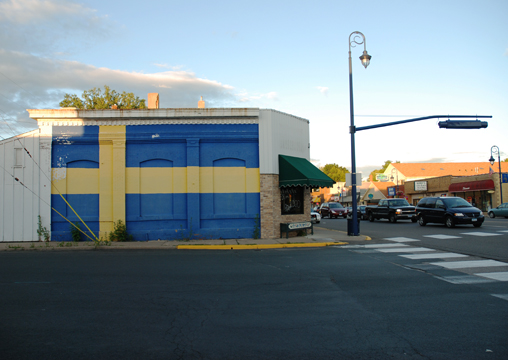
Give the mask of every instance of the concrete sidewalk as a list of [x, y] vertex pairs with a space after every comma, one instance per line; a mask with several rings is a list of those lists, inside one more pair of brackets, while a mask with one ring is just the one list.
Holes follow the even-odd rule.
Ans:
[[118, 249], [125, 250], [160, 249], [199, 250], [231, 250], [254, 249], [265, 249], [307, 247], [337, 246], [371, 240], [365, 235], [355, 236], [348, 236], [346, 232], [326, 229], [315, 226], [313, 235], [298, 237], [274, 239], [226, 239], [222, 240], [218, 239], [212, 240], [166, 240], [144, 241], [122, 242], [110, 242], [97, 245], [93, 241], [71, 242], [0, 242], [0, 251], [46, 250], [111, 250]]

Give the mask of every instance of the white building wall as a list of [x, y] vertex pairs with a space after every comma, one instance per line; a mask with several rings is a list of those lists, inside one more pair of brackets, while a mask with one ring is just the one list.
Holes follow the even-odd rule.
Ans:
[[308, 120], [270, 109], [260, 109], [259, 114], [259, 136], [260, 158], [260, 174], [279, 174], [278, 161], [278, 155], [285, 155], [303, 158], [310, 160], [310, 147], [309, 124]]
[[[51, 136], [40, 136], [40, 130], [38, 129], [0, 142], [0, 163], [2, 167], [0, 177], [0, 241], [6, 242], [19, 241], [37, 241], [38, 216], [40, 214], [43, 226], [50, 230], [50, 223], [51, 185], [50, 181], [51, 167]], [[24, 148], [31, 154], [28, 155]]]

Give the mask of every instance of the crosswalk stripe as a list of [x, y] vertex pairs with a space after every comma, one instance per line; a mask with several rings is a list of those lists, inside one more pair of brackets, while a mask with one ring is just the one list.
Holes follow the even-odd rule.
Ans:
[[372, 244], [366, 245], [363, 247], [368, 248], [383, 248], [400, 247], [409, 247], [409, 245], [398, 243], [392, 244], [394, 243], [390, 243], [386, 244]]
[[508, 300], [508, 294], [491, 294], [492, 296], [500, 298], [504, 300]]
[[495, 233], [477, 232], [469, 232], [467, 233], [460, 233], [463, 235], [467, 235], [483, 237], [492, 236], [499, 236], [503, 234]]
[[398, 248], [378, 248], [377, 250], [384, 253], [407, 252], [432, 252], [436, 250], [428, 248], [420, 247], [400, 247]]
[[472, 260], [470, 261], [460, 261], [440, 262], [430, 263], [433, 265], [440, 266], [449, 269], [474, 268], [477, 267], [489, 267], [508, 266], [508, 264], [494, 260]]
[[478, 273], [474, 274], [474, 275], [496, 280], [501, 281], [508, 281], [508, 272], [494, 272], [490, 273]]
[[392, 241], [397, 242], [412, 242], [419, 241], [421, 240], [411, 238], [403, 237], [394, 237], [390, 238], [385, 238], [384, 240]]
[[437, 277], [436, 275], [436, 278], [454, 284], [471, 284], [490, 283], [495, 281], [491, 280], [471, 275], [459, 275], [457, 276], [449, 276]]
[[460, 238], [459, 236], [455, 236], [442, 234], [437, 234], [433, 235], [423, 235], [423, 237], [433, 238], [440, 239], [445, 239]]
[[399, 255], [402, 257], [415, 260], [426, 259], [433, 259], [442, 258], [440, 259], [449, 258], [468, 257], [468, 255], [459, 254], [455, 253], [431, 253], [429, 254], [425, 254], [405, 255]]

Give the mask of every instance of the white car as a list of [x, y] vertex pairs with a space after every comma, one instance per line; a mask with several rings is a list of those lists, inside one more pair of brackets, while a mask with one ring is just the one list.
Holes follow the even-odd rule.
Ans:
[[320, 223], [321, 219], [321, 215], [317, 212], [313, 211], [311, 211], [311, 219], [312, 223]]

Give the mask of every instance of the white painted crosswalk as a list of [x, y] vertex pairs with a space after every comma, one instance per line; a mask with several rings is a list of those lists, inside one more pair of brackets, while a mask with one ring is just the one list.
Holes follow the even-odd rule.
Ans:
[[[468, 255], [443, 251], [438, 251], [434, 249], [423, 247], [418, 247], [410, 244], [421, 240], [408, 237], [391, 237], [382, 239], [392, 242], [385, 244], [375, 244], [363, 245], [362, 247], [383, 253], [390, 254], [395, 254], [400, 257], [410, 260], [420, 261], [424, 262], [419, 266], [433, 266], [440, 268], [462, 272], [464, 274], [453, 276], [436, 276], [436, 278], [455, 284], [480, 284], [500, 281], [503, 282], [508, 282], [508, 263], [494, 260], [488, 260], [475, 258]], [[457, 239], [466, 236], [472, 236], [481, 237], [505, 235], [508, 231], [507, 229], [495, 232], [485, 232], [473, 231], [461, 233], [460, 236], [443, 234], [423, 235], [424, 237], [442, 240]], [[495, 295], [496, 296], [508, 300], [508, 295]]]

